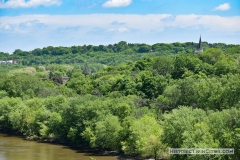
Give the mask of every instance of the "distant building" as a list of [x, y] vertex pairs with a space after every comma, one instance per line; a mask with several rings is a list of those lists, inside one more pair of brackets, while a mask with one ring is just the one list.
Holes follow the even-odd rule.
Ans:
[[0, 64], [7, 64], [6, 61], [0, 61]]
[[8, 60], [4, 61], [0, 61], [0, 64], [17, 64], [19, 62], [16, 60]]
[[67, 80], [68, 82], [70, 78], [68, 77], [62, 77], [63, 84], [67, 83]]
[[201, 38], [201, 34], [200, 36], [199, 43], [195, 51], [195, 53], [203, 52], [202, 42]]

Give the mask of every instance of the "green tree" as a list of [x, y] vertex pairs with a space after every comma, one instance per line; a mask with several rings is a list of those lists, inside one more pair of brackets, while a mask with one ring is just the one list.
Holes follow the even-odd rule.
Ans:
[[82, 74], [86, 75], [84, 76], [91, 74], [91, 72], [88, 64], [86, 63], [85, 62], [83, 69]]
[[237, 72], [237, 66], [238, 68], [236, 60], [235, 61], [232, 57], [228, 56], [223, 58], [222, 58], [216, 62], [214, 66], [215, 70], [215, 74], [217, 75], [226, 74], [233, 73], [233, 74]]
[[174, 67], [173, 62], [173, 58], [165, 56], [160, 56], [162, 57], [157, 57], [154, 61], [153, 66], [153, 70], [154, 68], [157, 72], [157, 73], [162, 75], [165, 76], [168, 74], [172, 74], [170, 73], [172, 72]]
[[219, 58], [220, 60], [223, 55], [224, 55], [222, 50], [220, 49], [214, 48], [210, 48], [208, 49], [201, 54], [200, 53], [200, 57], [199, 57], [202, 61], [210, 64], [213, 65], [218, 62]]
[[[105, 119], [100, 121], [96, 123], [95, 132], [95, 136], [90, 138], [90, 139], [94, 139], [94, 141], [90, 141], [92, 146], [106, 148], [114, 150], [120, 150], [120, 139], [119, 134], [122, 129], [122, 128], [118, 119], [118, 117], [111, 115], [109, 115], [105, 117]], [[85, 137], [89, 135], [84, 135], [90, 132], [83, 132], [83, 134], [81, 134]]]
[[1, 89], [6, 91], [9, 95], [11, 97], [23, 97], [30, 98], [36, 96], [39, 92], [40, 88], [44, 87], [43, 86], [43, 83], [38, 78], [31, 75], [23, 74], [19, 74], [15, 75], [6, 77], [4, 81]]
[[8, 97], [4, 97], [0, 99], [0, 123], [2, 127], [10, 128], [10, 130], [13, 126], [10, 120], [10, 117], [12, 113], [15, 110], [20, 106], [18, 105], [22, 105], [22, 100], [19, 98], [12, 98]]
[[199, 72], [201, 68], [202, 62], [196, 55], [189, 55], [181, 53], [182, 54], [180, 54], [175, 58], [174, 63], [174, 69], [172, 73], [172, 77], [175, 78], [181, 78], [182, 76], [185, 72], [186, 71], [190, 71], [194, 73], [198, 73]]
[[227, 159], [236, 159], [240, 156], [239, 147], [240, 142], [239, 135], [240, 118], [239, 120], [240, 112], [240, 110], [235, 108], [231, 108], [231, 109], [224, 110], [220, 112], [218, 111], [214, 112], [209, 115], [208, 122], [210, 129], [211, 127], [211, 132], [214, 138], [215, 139], [219, 141], [219, 147], [224, 148], [234, 148], [234, 155], [224, 155], [224, 158]]
[[119, 118], [120, 122], [122, 122], [124, 118], [125, 118], [130, 115], [131, 111], [131, 108], [129, 104], [125, 103], [119, 103], [121, 104], [116, 104], [118, 105], [114, 106], [113, 111], [114, 115], [115, 115]]
[[[203, 121], [205, 122], [201, 122], [194, 124], [194, 126], [192, 130], [185, 131], [183, 134], [183, 139], [184, 139], [183, 143], [182, 148], [219, 148], [219, 144], [218, 140], [214, 139], [213, 135], [211, 132], [211, 130], [207, 122], [207, 120]], [[208, 159], [221, 159], [221, 155], [212, 155], [208, 154], [206, 155], [188, 155], [187, 158], [188, 159], [190, 160], [195, 159], [203, 160]]]
[[146, 115], [145, 116], [138, 120], [134, 120], [128, 129], [129, 129], [129, 133], [128, 138], [121, 142], [122, 146], [122, 150], [123, 150], [125, 154], [139, 154], [143, 156], [152, 156], [156, 159], [162, 156], [162, 154], [166, 147], [161, 141], [161, 138], [163, 131], [161, 127], [154, 118]]
[[189, 107], [182, 106], [177, 109], [172, 110], [172, 113], [166, 114], [164, 114], [164, 118], [163, 129], [164, 130], [163, 137], [163, 142], [169, 145], [169, 147], [176, 148], [181, 148], [183, 144], [184, 140], [184, 132], [193, 130], [194, 125], [199, 122], [203, 121], [206, 117], [206, 113], [203, 110], [199, 109], [193, 109]]
[[158, 95], [162, 94], [167, 84], [166, 81], [166, 79], [161, 75], [154, 76], [153, 73], [152, 73], [148, 71], [143, 71], [145, 72], [141, 72], [136, 79], [137, 87], [136, 87], [138, 90], [143, 92], [146, 96], [146, 97], [150, 98], [154, 98], [158, 97]]
[[87, 76], [82, 75], [84, 74], [78, 73], [73, 73], [73, 74], [71, 78], [67, 83], [66, 86], [76, 91], [76, 93], [82, 95], [87, 94], [91, 94], [94, 88], [93, 87], [92, 80]]

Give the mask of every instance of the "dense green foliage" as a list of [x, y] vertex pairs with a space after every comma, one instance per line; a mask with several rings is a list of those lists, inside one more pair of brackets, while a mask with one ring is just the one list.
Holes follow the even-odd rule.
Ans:
[[[192, 54], [192, 43], [157, 44], [152, 46], [143, 44], [128, 44], [122, 41], [115, 45], [104, 46], [62, 47], [49, 47], [32, 51], [31, 54], [46, 61], [62, 56], [65, 65], [47, 63], [40, 65], [35, 61], [31, 67], [25, 67], [24, 60], [19, 65], [4, 65], [0, 74], [0, 127], [18, 130], [27, 136], [34, 139], [44, 139], [62, 141], [70, 141], [75, 144], [120, 151], [130, 155], [140, 155], [146, 157], [163, 157], [171, 159], [237, 159], [240, 155], [239, 149], [240, 145], [240, 83], [239, 46], [219, 44], [217, 48], [210, 48], [202, 53]], [[172, 156], [168, 155], [168, 148], [235, 148], [235, 155], [180, 155]], [[94, 74], [91, 70], [92, 64], [98, 63], [109, 55], [113, 55], [117, 60], [119, 56], [119, 62], [113, 63], [105, 63], [105, 65], [116, 65], [103, 68]], [[87, 56], [91, 55], [91, 63], [67, 65], [66, 60], [73, 59], [80, 55]], [[8, 58], [13, 57], [19, 60], [26, 56], [26, 61], [33, 60], [27, 58], [28, 52], [16, 50], [13, 55], [3, 55]], [[122, 57], [129, 58], [127, 51], [131, 56], [145, 53], [151, 55], [136, 61], [128, 61]], [[67, 76], [71, 79], [63, 84], [53, 78]], [[171, 56], [164, 56], [168, 51]], [[154, 50], [154, 54], [147, 51]], [[206, 47], [211, 45], [204, 43]]]
[[[7, 60], [18, 60], [18, 63], [24, 66], [35, 65], [61, 64], [68, 64], [72, 65], [76, 64], [84, 67], [84, 64], [89, 64], [90, 70], [92, 74], [100, 70], [107, 65], [107, 66], [111, 66], [123, 63], [132, 62], [139, 60], [145, 57], [153, 57], [163, 55], [171, 56], [175, 56], [179, 53], [184, 53], [189, 54], [194, 52], [198, 44], [190, 42], [184, 43], [179, 43], [179, 42], [168, 44], [163, 43], [159, 43], [151, 45], [145, 44], [137, 44], [129, 43], [122, 41], [116, 44], [102, 45], [97, 46], [89, 45], [66, 47], [56, 47], [50, 46], [42, 48], [43, 49], [38, 48], [31, 51], [23, 51], [17, 48], [12, 54], [0, 52], [0, 61]], [[218, 48], [224, 51], [228, 54], [234, 55], [239, 53], [239, 45], [227, 45], [223, 43], [217, 43], [211, 44], [203, 41], [203, 47], [205, 50], [209, 48]]]

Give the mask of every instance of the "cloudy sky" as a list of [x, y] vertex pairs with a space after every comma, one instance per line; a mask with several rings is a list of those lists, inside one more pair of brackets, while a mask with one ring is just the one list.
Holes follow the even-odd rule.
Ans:
[[113, 44], [123, 40], [132, 43], [143, 43], [152, 44], [161, 42], [165, 43], [180, 42], [197, 42], [201, 33], [202, 40], [211, 43], [216, 43], [221, 42], [229, 44], [240, 44], [240, 0], [0, 0], [0, 51], [12, 53], [15, 49], [19, 49], [28, 51], [37, 48], [42, 48], [48, 46], [68, 46], [90, 44], [96, 45], [103, 44]]

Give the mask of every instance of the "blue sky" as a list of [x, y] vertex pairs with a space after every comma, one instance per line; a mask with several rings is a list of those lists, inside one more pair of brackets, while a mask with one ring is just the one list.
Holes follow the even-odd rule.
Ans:
[[202, 40], [211, 43], [216, 43], [221, 42], [229, 44], [240, 44], [240, 0], [0, 0], [0, 51], [12, 53], [15, 49], [28, 50], [50, 46], [68, 46], [90, 44], [96, 45], [103, 44], [113, 44], [123, 40], [132, 43], [143, 43], [152, 44], [161, 42], [165, 43], [180, 42], [197, 42], [201, 33]]

